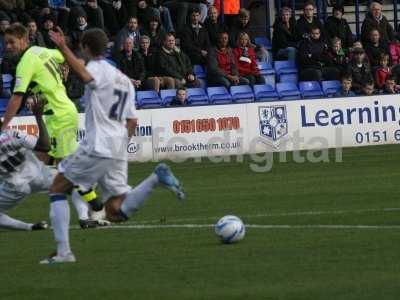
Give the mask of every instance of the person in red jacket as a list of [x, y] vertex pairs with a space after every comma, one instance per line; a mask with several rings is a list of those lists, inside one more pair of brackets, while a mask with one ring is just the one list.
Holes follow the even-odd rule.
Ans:
[[389, 55], [385, 53], [381, 53], [380, 58], [380, 66], [376, 69], [375, 74], [375, 82], [377, 87], [381, 90], [384, 88], [386, 80], [391, 74], [391, 69], [389, 65], [390, 60], [389, 59]]
[[238, 70], [239, 76], [247, 78], [252, 86], [255, 84], [264, 84], [265, 82], [264, 78], [260, 74], [260, 72], [256, 60], [256, 56], [254, 48], [250, 47], [250, 38], [246, 32], [243, 32], [238, 35], [237, 43], [237, 47], [233, 51], [235, 58]]

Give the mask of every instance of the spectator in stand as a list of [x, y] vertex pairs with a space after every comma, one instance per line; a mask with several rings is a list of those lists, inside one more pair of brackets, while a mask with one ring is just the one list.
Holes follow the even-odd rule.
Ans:
[[241, 5], [240, 0], [224, 0], [223, 3], [223, 8], [222, 5], [221, 0], [214, 0], [214, 4], [213, 4], [218, 10], [221, 15], [222, 11], [224, 14], [224, 18], [226, 26], [229, 27], [233, 25], [241, 7]]
[[131, 37], [134, 41], [134, 45], [138, 46], [139, 44], [140, 36], [140, 32], [137, 18], [135, 17], [129, 17], [127, 24], [119, 31], [115, 41], [114, 47], [114, 51], [118, 52], [123, 49], [123, 44], [127, 37]]
[[311, 30], [314, 28], [319, 28], [321, 37], [322, 40], [326, 40], [326, 36], [325, 35], [323, 26], [321, 22], [318, 18], [314, 16], [315, 12], [315, 6], [313, 2], [306, 2], [303, 7], [303, 13], [297, 21], [297, 35], [301, 40], [301, 38], [305, 39], [309, 38], [311, 34]]
[[0, 3], [0, 11], [4, 12], [9, 17], [10, 21], [15, 22], [19, 21], [19, 17], [25, 10], [25, 1], [23, 0], [1, 0]]
[[341, 41], [340, 38], [335, 37], [334, 39], [333, 37], [331, 44], [331, 48], [328, 53], [329, 56], [333, 67], [335, 67], [339, 72], [342, 76], [345, 73], [349, 60], [346, 54], [346, 52], [342, 47]]
[[168, 8], [162, 5], [162, 1], [158, 0], [139, 0], [137, 4], [138, 8], [138, 19], [141, 24], [146, 24], [150, 18], [150, 17], [155, 16], [160, 20], [163, 28], [168, 32], [175, 32], [174, 28], [170, 13]]
[[392, 63], [392, 65], [395, 65], [400, 63], [400, 44], [399, 37], [397, 36], [394, 41], [392, 41], [389, 45], [389, 49], [390, 59]]
[[377, 29], [373, 29], [370, 33], [368, 42], [366, 43], [365, 47], [365, 51], [367, 55], [372, 69], [375, 70], [378, 66], [379, 68], [381, 54], [386, 53], [384, 54], [388, 54], [388, 44], [380, 39], [380, 34], [378, 30]]
[[[91, 27], [95, 27], [99, 28], [104, 29], [104, 18], [103, 11], [98, 5], [97, 0], [69, 0], [67, 5], [71, 8], [70, 13], [70, 21], [74, 22], [78, 16], [82, 15], [81, 10], [82, 8], [86, 12], [87, 20]], [[71, 26], [74, 24], [70, 24], [70, 28], [72, 30]]]
[[[81, 105], [80, 100], [83, 95], [84, 95], [85, 85], [80, 79], [76, 73], [71, 70], [70, 69], [68, 64], [62, 64], [61, 67], [63, 75], [63, 79], [64, 83], [67, 93], [68, 96], [75, 105], [77, 107], [78, 111], [83, 111], [84, 109]], [[85, 63], [84, 60], [80, 59], [78, 60], [83, 64]]]
[[69, 34], [71, 46], [73, 51], [80, 51], [81, 49], [81, 40], [83, 33], [89, 29], [90, 28], [87, 22], [87, 16], [85, 11], [82, 8], [79, 10], [80, 14], [76, 14], [76, 18], [74, 23], [72, 24], [73, 28], [70, 32]]
[[336, 93], [335, 96], [336, 97], [349, 97], [356, 96], [356, 94], [351, 90], [352, 86], [352, 77], [349, 75], [343, 75], [341, 79], [341, 90]]
[[140, 53], [144, 59], [145, 69], [145, 77], [146, 79], [144, 84], [144, 88], [154, 90], [158, 93], [162, 89], [175, 89], [175, 81], [172, 77], [164, 76], [160, 76], [158, 64], [158, 58], [159, 54], [157, 49], [151, 47], [151, 41], [149, 37], [143, 34], [140, 39]]
[[311, 29], [311, 34], [309, 39], [305, 39], [300, 43], [299, 47], [298, 56], [298, 60], [300, 68], [300, 80], [305, 81], [337, 80], [340, 76], [340, 72], [336, 68], [331, 66], [332, 63], [328, 54], [328, 48], [325, 42], [321, 39], [320, 35], [320, 30], [317, 26]]
[[354, 54], [353, 55], [354, 49], [359, 48], [363, 49], [363, 45], [362, 45], [361, 41], [357, 40], [353, 42], [353, 45], [350, 49], [349, 47], [348, 57], [350, 62], [353, 58]]
[[10, 26], [10, 20], [8, 16], [6, 14], [0, 13], [0, 58], [3, 58], [5, 54], [6, 50], [4, 35], [5, 30]]
[[210, 6], [208, 10], [208, 17], [205, 22], [204, 25], [207, 30], [209, 37], [210, 42], [210, 46], [214, 46], [214, 48], [217, 44], [218, 37], [219, 33], [226, 31], [227, 29], [223, 22], [219, 19], [219, 15], [218, 11], [215, 6]]
[[393, 76], [389, 76], [386, 80], [385, 84], [382, 91], [382, 94], [397, 94], [399, 91], [399, 87], [396, 83], [396, 78]]
[[117, 0], [119, 1], [111, 0], [98, 0], [98, 5], [103, 9], [105, 27], [110, 35], [115, 35], [118, 31], [121, 26], [126, 23], [127, 17], [127, 9], [125, 1]]
[[296, 21], [294, 17], [292, 17], [292, 10], [287, 7], [283, 7], [280, 13], [280, 18], [277, 18], [273, 26], [272, 51], [273, 55], [276, 60], [295, 60], [297, 52], [297, 47], [299, 40], [298, 35], [297, 37]]
[[357, 94], [361, 94], [363, 87], [363, 83], [373, 81], [373, 77], [370, 65], [366, 58], [364, 49], [360, 48], [355, 48], [353, 51], [353, 58], [350, 62], [347, 72], [352, 76], [353, 80], [352, 84], [353, 86], [353, 91]]
[[56, 26], [56, 22], [55, 18], [52, 14], [48, 14], [43, 16], [42, 21], [43, 21], [42, 30], [41, 32], [43, 36], [45, 44], [47, 48], [51, 48], [53, 49], [57, 48], [53, 41], [51, 39], [49, 35], [49, 31], [54, 30]]
[[256, 84], [264, 84], [265, 82], [264, 78], [260, 74], [260, 72], [256, 60], [254, 49], [250, 47], [250, 40], [248, 35], [245, 31], [239, 34], [237, 43], [237, 47], [233, 51], [235, 57], [238, 70], [239, 76], [246, 78], [249, 82], [252, 87]]
[[261, 61], [270, 62], [271, 60], [268, 52], [263, 46], [255, 44], [254, 40], [251, 35], [250, 24], [250, 12], [246, 9], [242, 8], [239, 12], [239, 17], [236, 23], [231, 27], [229, 27], [231, 35], [230, 34], [231, 42], [230, 40], [231, 47], [236, 47], [236, 42], [238, 37], [241, 32], [246, 32], [250, 38], [251, 42], [251, 46], [255, 49], [257, 59]]
[[375, 74], [375, 81], [377, 88], [381, 90], [383, 88], [388, 77], [391, 76], [391, 69], [389, 66], [389, 55], [385, 53], [382, 53], [380, 57], [380, 66], [376, 69]]
[[353, 41], [353, 36], [349, 25], [346, 19], [343, 18], [344, 10], [343, 6], [335, 5], [333, 8], [333, 15], [327, 18], [325, 25], [325, 30], [329, 39], [335, 38], [335, 37], [339, 38], [342, 42], [342, 48], [347, 50], [352, 47]]
[[185, 106], [188, 104], [187, 101], [187, 90], [184, 88], [178, 88], [176, 91], [176, 95], [172, 100], [170, 104], [170, 106]]
[[243, 77], [239, 76], [238, 69], [236, 64], [236, 60], [234, 54], [232, 50], [229, 46], [229, 36], [227, 32], [221, 32], [219, 35], [218, 43], [217, 47], [211, 47], [208, 54], [207, 75], [207, 81], [210, 86], [225, 86], [228, 90], [233, 85], [249, 85], [249, 80]]
[[[190, 11], [194, 8], [199, 8], [199, 4], [193, 3], [191, 3], [192, 1], [166, 1], [163, 4], [170, 10], [173, 22], [174, 22], [174, 27], [178, 33], [179, 32], [181, 31], [187, 23], [187, 18], [189, 10]], [[192, 2], [204, 2], [202, 1], [194, 1]], [[208, 11], [205, 11], [205, 16], [207, 12]]]
[[207, 29], [203, 27], [200, 23], [200, 9], [194, 9], [191, 13], [191, 23], [185, 27], [182, 31], [180, 36], [181, 40], [181, 47], [184, 52], [189, 56], [193, 65], [197, 64], [204, 65], [206, 62], [207, 52], [210, 46], [210, 43], [208, 34]]
[[366, 96], [370, 96], [378, 94], [377, 89], [376, 91], [375, 86], [373, 81], [367, 81], [363, 83], [362, 90], [362, 95]]
[[145, 79], [145, 66], [144, 61], [140, 53], [134, 50], [134, 41], [131, 37], [127, 37], [124, 42], [123, 49], [118, 53], [114, 54], [113, 58], [117, 65], [117, 68], [123, 72], [123, 73], [129, 77], [132, 83], [136, 89], [141, 89], [144, 83]]
[[371, 30], [375, 29], [379, 31], [381, 39], [387, 45], [390, 41], [394, 40], [395, 34], [394, 30], [387, 19], [382, 13], [382, 5], [378, 2], [372, 2], [370, 5], [370, 9], [365, 18], [362, 25], [361, 32], [361, 38], [364, 45], [368, 42]]
[[163, 47], [160, 52], [159, 61], [160, 71], [161, 75], [174, 78], [176, 88], [185, 87], [200, 87], [200, 82], [193, 73], [193, 67], [187, 55], [176, 46], [175, 36], [171, 33], [167, 33], [164, 39]]
[[35, 21], [32, 19], [28, 21], [28, 22], [26, 25], [28, 29], [29, 33], [29, 40], [30, 46], [36, 46], [45, 47], [45, 44], [43, 36], [40, 31], [38, 31], [37, 25]]
[[149, 37], [150, 37], [151, 41], [151, 48], [157, 49], [161, 49], [166, 33], [162, 26], [159, 18], [155, 15], [154, 15], [152, 16], [151, 16], [146, 24], [145, 28], [143, 33]]

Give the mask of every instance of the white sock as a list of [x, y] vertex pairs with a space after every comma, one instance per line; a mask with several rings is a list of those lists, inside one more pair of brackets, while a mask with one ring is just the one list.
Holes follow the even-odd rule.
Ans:
[[122, 204], [120, 209], [123, 214], [128, 217], [133, 213], [139, 209], [144, 203], [158, 183], [158, 176], [155, 174], [151, 174], [149, 177], [142, 181], [139, 185], [132, 189], [127, 193], [125, 198]]
[[89, 206], [87, 202], [83, 200], [79, 194], [76, 190], [73, 190], [71, 195], [72, 201], [73, 204], [77, 212], [79, 220], [88, 220], [89, 218]]
[[26, 230], [31, 230], [31, 228], [33, 224], [29, 223], [26, 223], [13, 218], [5, 214], [1, 214], [0, 212], [0, 227], [9, 228], [9, 229]]
[[69, 233], [70, 211], [68, 202], [64, 194], [65, 200], [59, 200], [55, 201], [53, 200], [50, 204], [50, 217], [53, 229], [54, 237], [57, 244], [57, 254], [61, 256], [65, 256], [67, 254], [71, 252], [69, 241]]

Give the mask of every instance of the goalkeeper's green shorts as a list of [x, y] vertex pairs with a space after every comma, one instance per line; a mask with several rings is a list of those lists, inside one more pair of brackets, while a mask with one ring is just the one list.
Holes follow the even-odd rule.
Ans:
[[77, 112], [71, 111], [70, 113], [66, 113], [62, 115], [49, 114], [44, 116], [46, 126], [49, 136], [51, 145], [51, 149], [48, 154], [53, 157], [57, 159], [61, 159], [70, 155], [74, 153], [78, 147], [77, 136], [78, 125], [79, 121], [79, 117]]

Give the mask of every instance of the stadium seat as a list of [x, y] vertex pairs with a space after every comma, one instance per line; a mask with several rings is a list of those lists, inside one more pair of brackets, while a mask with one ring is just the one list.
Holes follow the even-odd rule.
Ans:
[[330, 80], [332, 81], [322, 81], [322, 89], [326, 97], [333, 97], [337, 92], [341, 90], [341, 85], [340, 81], [334, 80]]
[[211, 104], [228, 104], [232, 103], [232, 98], [231, 96], [225, 87], [220, 86], [218, 87], [208, 87], [207, 90], [208, 97]]
[[255, 44], [263, 46], [265, 49], [270, 50], [272, 49], [272, 45], [270, 40], [269, 40], [265, 37], [255, 37], [254, 42], [255, 40]]
[[324, 94], [320, 85], [318, 81], [301, 81], [303, 82], [299, 82], [299, 89], [304, 99], [308, 99], [323, 98]]
[[162, 105], [165, 106], [169, 106], [172, 100], [176, 95], [176, 89], [167, 89], [163, 90], [160, 90], [160, 96], [162, 101]]
[[277, 92], [275, 91], [274, 87], [268, 84], [264, 84], [260, 85], [255, 85], [253, 88], [255, 96], [256, 101], [270, 101], [279, 100], [279, 96]]
[[152, 90], [150, 91], [138, 91], [136, 94], [136, 98], [137, 106], [140, 108], [158, 108], [160, 107], [162, 103], [161, 99], [157, 93], [156, 91]]
[[293, 82], [297, 83], [298, 77], [298, 70], [294, 60], [287, 60], [285, 61], [275, 61], [274, 65], [275, 71], [279, 79], [279, 82]]
[[188, 90], [187, 88], [188, 104], [193, 105], [205, 105], [209, 103], [209, 99], [204, 89], [200, 88], [189, 88]]
[[264, 77], [266, 85], [267, 84], [271, 84], [269, 85], [275, 86], [276, 81], [275, 78], [275, 71], [271, 64], [266, 62], [257, 62], [258, 67], [260, 71], [260, 75]]
[[8, 104], [9, 99], [7, 98], [4, 98], [0, 99], [0, 113], [2, 116], [5, 112]]
[[206, 80], [202, 78], [198, 78], [198, 79], [200, 83], [200, 87], [204, 89], [205, 90], [207, 89], [208, 85]]
[[198, 65], [194, 65], [193, 69], [194, 75], [196, 75], [197, 78], [206, 78], [206, 72], [204, 68], [202, 67], [204, 66]]
[[239, 85], [237, 86], [231, 86], [230, 89], [230, 94], [231, 92], [233, 102], [238, 103], [254, 102], [254, 94], [252, 88], [248, 85]]
[[277, 93], [278, 91], [279, 97], [283, 100], [296, 100], [301, 99], [301, 94], [299, 90], [298, 89], [296, 84], [289, 82], [285, 82], [287, 83], [277, 83], [276, 88]]
[[10, 74], [2, 74], [3, 86], [3, 88], [9, 89], [11, 88], [11, 84], [13, 79], [13, 76]]

